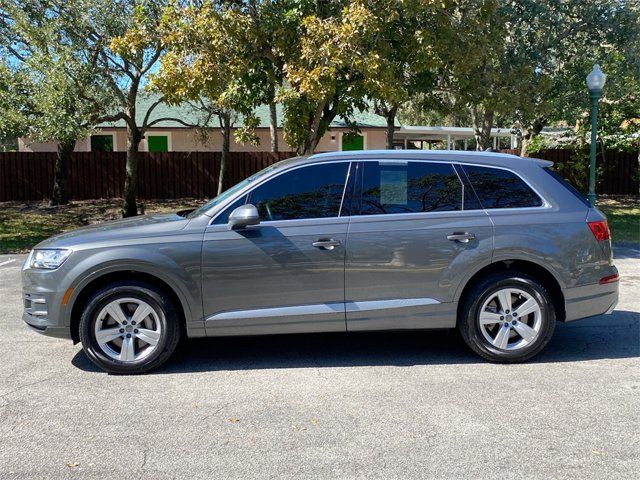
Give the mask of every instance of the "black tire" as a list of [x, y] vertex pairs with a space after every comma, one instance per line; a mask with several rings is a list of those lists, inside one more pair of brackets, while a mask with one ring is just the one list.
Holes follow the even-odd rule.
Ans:
[[[156, 368], [163, 364], [173, 353], [180, 340], [181, 332], [179, 317], [172, 302], [165, 293], [154, 286], [142, 281], [123, 281], [112, 283], [95, 292], [88, 301], [80, 319], [79, 329], [80, 339], [85, 353], [96, 366], [110, 373], [125, 374], [140, 374]], [[95, 325], [101, 310], [115, 299], [129, 298], [141, 300], [145, 302], [154, 309], [161, 327], [159, 338], [153, 351], [138, 361], [120, 361], [111, 357], [105, 353], [96, 340]]]
[[[520, 363], [528, 360], [541, 352], [550, 340], [554, 332], [556, 320], [556, 314], [553, 302], [549, 293], [536, 278], [520, 272], [514, 271], [489, 274], [473, 285], [461, 300], [458, 316], [458, 328], [464, 340], [473, 351], [485, 359], [497, 363]], [[481, 330], [479, 317], [481, 308], [488, 299], [504, 288], [517, 288], [532, 296], [539, 303], [541, 314], [541, 323], [538, 335], [532, 342], [516, 350], [499, 349], [487, 340]]]

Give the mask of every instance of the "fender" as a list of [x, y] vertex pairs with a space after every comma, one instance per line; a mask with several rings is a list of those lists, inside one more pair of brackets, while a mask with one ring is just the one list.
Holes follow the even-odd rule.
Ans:
[[64, 324], [70, 326], [72, 308], [84, 288], [93, 281], [107, 274], [118, 272], [132, 271], [146, 274], [156, 277], [168, 285], [176, 293], [184, 312], [189, 336], [199, 336], [204, 335], [204, 323], [202, 319], [202, 307], [200, 283], [200, 264], [180, 264], [174, 257], [167, 254], [177, 252], [174, 247], [161, 247], [157, 249], [150, 248], [154, 245], [143, 246], [125, 246], [97, 252], [77, 252], [81, 254], [86, 253], [86, 257], [75, 265], [68, 273], [69, 277], [74, 279], [69, 286], [74, 289], [64, 313]]

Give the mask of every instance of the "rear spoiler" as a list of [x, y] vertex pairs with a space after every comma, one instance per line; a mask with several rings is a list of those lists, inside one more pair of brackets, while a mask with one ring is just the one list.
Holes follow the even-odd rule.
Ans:
[[529, 157], [523, 157], [529, 159], [533, 161], [543, 168], [550, 167], [555, 164], [554, 163], [554, 162], [548, 160], [540, 159]]

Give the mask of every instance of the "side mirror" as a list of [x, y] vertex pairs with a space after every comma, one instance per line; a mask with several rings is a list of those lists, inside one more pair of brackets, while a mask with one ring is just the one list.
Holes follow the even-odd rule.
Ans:
[[259, 214], [257, 208], [251, 204], [245, 204], [233, 210], [229, 216], [228, 225], [230, 230], [236, 230], [245, 228], [252, 225], [258, 225], [260, 222]]

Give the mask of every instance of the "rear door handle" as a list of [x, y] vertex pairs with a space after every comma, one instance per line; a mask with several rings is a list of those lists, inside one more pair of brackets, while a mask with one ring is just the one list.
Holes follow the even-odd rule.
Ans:
[[475, 239], [476, 238], [474, 234], [472, 233], [462, 232], [464, 233], [455, 232], [455, 233], [448, 235], [447, 234], [447, 239], [453, 241], [457, 241], [463, 243], [467, 243], [471, 240]]
[[312, 246], [322, 249], [331, 250], [335, 248], [336, 246], [340, 246], [341, 245], [341, 241], [340, 240], [328, 239], [321, 239], [317, 241], [312, 243]]

